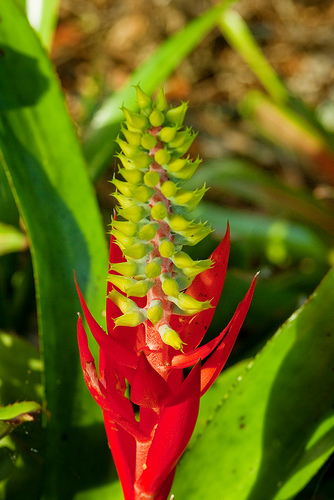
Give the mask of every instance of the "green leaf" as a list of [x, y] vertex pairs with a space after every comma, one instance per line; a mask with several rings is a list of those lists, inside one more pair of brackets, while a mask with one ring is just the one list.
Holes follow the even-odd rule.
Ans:
[[157, 86], [162, 85], [167, 78], [216, 24], [219, 15], [227, 9], [236, 0], [224, 0], [190, 22], [181, 30], [167, 40], [132, 74], [126, 87], [108, 98], [97, 112], [92, 120], [84, 138], [83, 149], [88, 162], [92, 178], [95, 179], [100, 175], [117, 148], [114, 138], [118, 135], [120, 123], [123, 119], [123, 114], [120, 108], [123, 104], [132, 109], [136, 100], [135, 89], [130, 86], [139, 82], [146, 93], [151, 94], [156, 90]]
[[34, 420], [34, 415], [40, 411], [41, 407], [37, 402], [31, 401], [25, 401], [23, 402], [15, 403], [11, 405], [0, 407], [0, 439], [11, 432], [16, 426], [28, 421], [28, 422]]
[[38, 32], [45, 47], [50, 49], [58, 14], [59, 4], [59, 0], [41, 0], [37, 2], [34, 0], [26, 0], [26, 10], [29, 21], [33, 28]]
[[27, 249], [27, 239], [25, 235], [14, 227], [10, 225], [4, 224], [0, 221], [0, 255], [4, 255], [8, 253], [16, 252], [21, 251]]
[[334, 376], [333, 364], [334, 354], [334, 341], [332, 329], [334, 318], [334, 270], [331, 270], [305, 305], [290, 318], [268, 343], [249, 366], [225, 401], [217, 410], [214, 418], [183, 458], [178, 470], [172, 491], [176, 499], [198, 500], [202, 498], [214, 498], [220, 490], [228, 500], [291, 500], [311, 479], [334, 450], [334, 396], [333, 392]]
[[[109, 453], [107, 447], [100, 409], [94, 403], [84, 383], [79, 360], [76, 336], [77, 312], [80, 308], [73, 280], [74, 270], [92, 313], [102, 324], [105, 299], [105, 274], [107, 270], [107, 258], [106, 241], [96, 200], [72, 125], [67, 113], [64, 99], [52, 66], [24, 14], [13, 1], [1, 1], [1, 18], [0, 45], [2, 53], [0, 68], [0, 137], [1, 161], [6, 171], [22, 215], [31, 243], [38, 300], [39, 329], [45, 368], [45, 395], [50, 418], [46, 421], [45, 466], [45, 496], [49, 499], [65, 498], [86, 484], [102, 481], [103, 474], [107, 475]], [[96, 459], [96, 450], [100, 443], [103, 449]]]

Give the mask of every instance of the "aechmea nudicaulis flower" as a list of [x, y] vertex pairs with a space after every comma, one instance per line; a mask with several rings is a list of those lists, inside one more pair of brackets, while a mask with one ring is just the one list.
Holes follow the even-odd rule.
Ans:
[[[183, 247], [195, 245], [212, 231], [207, 224], [193, 220], [190, 215], [205, 194], [205, 187], [189, 192], [183, 186], [196, 170], [200, 162], [185, 156], [196, 135], [191, 130], [182, 126], [187, 107], [186, 102], [175, 108], [168, 108], [163, 89], [159, 92], [154, 102], [137, 85], [136, 90], [139, 113], [122, 108], [126, 119], [121, 131], [123, 136], [117, 139], [121, 151], [118, 155], [121, 165], [119, 172], [123, 179], [116, 178], [112, 181], [117, 189], [114, 195], [118, 202], [117, 214], [112, 220], [109, 273], [108, 277], [106, 310], [107, 334], [101, 329], [91, 315], [79, 290], [79, 296], [88, 326], [100, 347], [99, 369], [97, 373], [80, 315], [78, 322], [78, 339], [83, 372], [89, 390], [102, 409], [109, 443], [122, 486], [125, 500], [166, 500], [170, 490], [177, 463], [191, 437], [197, 418], [200, 398], [218, 377], [231, 351], [249, 307], [255, 284], [255, 278], [232, 319], [219, 336], [200, 346], [215, 311], [224, 282], [229, 252], [229, 229], [220, 245], [207, 260], [192, 260]], [[182, 369], [190, 367], [192, 371], [185, 377]], [[133, 403], [139, 407], [139, 417], [135, 414]], [[130, 387], [130, 399], [126, 396], [128, 383]]]

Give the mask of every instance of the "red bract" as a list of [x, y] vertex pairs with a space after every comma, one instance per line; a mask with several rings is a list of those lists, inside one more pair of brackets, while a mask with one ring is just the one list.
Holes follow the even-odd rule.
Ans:
[[[171, 315], [170, 325], [179, 335], [184, 344], [183, 353], [164, 343], [152, 323], [148, 320], [136, 327], [115, 327], [114, 320], [121, 314], [118, 308], [108, 297], [106, 306], [107, 322], [107, 334], [102, 330], [90, 313], [79, 289], [79, 296], [87, 324], [100, 348], [99, 369], [97, 373], [94, 361], [89, 349], [85, 330], [80, 315], [78, 322], [78, 339], [83, 372], [86, 383], [94, 399], [102, 409], [109, 443], [122, 486], [125, 500], [167, 500], [175, 472], [176, 466], [190, 439], [197, 419], [200, 398], [216, 380], [227, 360], [248, 310], [252, 297], [255, 284], [255, 278], [230, 322], [218, 337], [199, 347], [210, 324], [221, 293], [225, 277], [229, 251], [229, 229], [225, 237], [211, 256], [213, 265], [195, 278], [186, 293], [198, 300], [210, 300], [212, 307], [191, 316]], [[111, 239], [110, 263], [125, 261], [120, 250]], [[183, 369], [192, 366], [191, 372], [184, 378]], [[126, 396], [127, 382], [130, 386], [130, 399]], [[135, 299], [140, 307], [144, 306], [143, 299]], [[139, 417], [135, 412], [134, 405], [139, 406]], [[108, 294], [114, 286], [108, 282]]]

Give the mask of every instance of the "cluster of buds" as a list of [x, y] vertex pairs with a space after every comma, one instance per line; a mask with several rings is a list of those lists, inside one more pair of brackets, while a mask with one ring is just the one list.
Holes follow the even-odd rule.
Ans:
[[[231, 351], [250, 304], [255, 284], [255, 279], [229, 324], [216, 338], [199, 347], [211, 321], [220, 296], [225, 276], [229, 251], [229, 231], [208, 260], [194, 260], [183, 250], [183, 246], [195, 245], [210, 233], [211, 229], [204, 223], [189, 220], [188, 214], [197, 206], [206, 190], [205, 186], [195, 191], [187, 191], [182, 186], [194, 173], [200, 162], [184, 156], [195, 137], [191, 130], [182, 127], [187, 106], [184, 102], [178, 107], [169, 109], [162, 89], [154, 102], [137, 85], [136, 89], [139, 113], [123, 108], [126, 121], [122, 129], [123, 138], [117, 139], [121, 151], [118, 156], [121, 164], [119, 171], [124, 180], [112, 179], [117, 191], [113, 194], [120, 203], [112, 223], [106, 310], [107, 334], [102, 330], [90, 313], [78, 288], [79, 296], [87, 324], [100, 347], [99, 368], [97, 372], [94, 360], [89, 350], [87, 338], [81, 317], [78, 321], [78, 339], [83, 373], [90, 392], [102, 409], [109, 443], [122, 486], [125, 500], [167, 500], [177, 464], [192, 434], [197, 418], [200, 398], [218, 377]], [[193, 367], [185, 378], [182, 369]], [[134, 405], [140, 408], [137, 416]]]

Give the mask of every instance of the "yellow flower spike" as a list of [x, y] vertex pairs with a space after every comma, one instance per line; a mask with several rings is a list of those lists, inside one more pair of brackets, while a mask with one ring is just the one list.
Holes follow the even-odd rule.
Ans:
[[154, 103], [154, 105], [160, 112], [164, 112], [166, 111], [168, 106], [167, 103], [164, 92], [163, 88], [160, 88], [158, 94]]
[[138, 233], [138, 237], [143, 240], [147, 241], [152, 240], [155, 236], [158, 229], [158, 224], [152, 222], [141, 227]]
[[150, 150], [156, 146], [157, 142], [157, 141], [156, 137], [151, 134], [147, 133], [143, 135], [143, 136], [141, 139], [141, 146], [145, 149]]
[[156, 323], [162, 319], [163, 315], [163, 309], [160, 301], [158, 300], [153, 300], [148, 310], [147, 311], [147, 316], [150, 321], [155, 325]]
[[177, 350], [181, 350], [182, 352], [183, 346], [185, 344], [181, 339], [177, 332], [170, 327], [168, 324], [160, 326], [158, 330], [160, 335], [163, 342]]
[[164, 120], [165, 118], [163, 113], [156, 108], [155, 107], [149, 116], [149, 120], [152, 126], [157, 127], [161, 126], [164, 122]]
[[138, 84], [134, 86], [137, 96], [137, 100], [139, 108], [145, 111], [147, 111], [151, 109], [152, 105], [152, 101], [150, 97], [144, 92]]
[[141, 183], [143, 179], [143, 174], [140, 170], [134, 169], [130, 170], [126, 169], [122, 169], [120, 168], [118, 172], [119, 172], [126, 181], [132, 184], [137, 185]]
[[144, 176], [144, 182], [147, 186], [152, 187], [156, 186], [160, 180], [160, 176], [158, 172], [154, 171], [148, 171]]
[[173, 243], [169, 240], [166, 238], [159, 240], [159, 252], [162, 257], [166, 258], [170, 258], [175, 252], [175, 247]]
[[132, 277], [136, 275], [137, 273], [137, 264], [134, 262], [129, 262], [127, 261], [125, 262], [110, 264], [110, 270], [114, 271], [124, 276], [128, 277]]
[[146, 256], [149, 252], [153, 250], [153, 245], [149, 243], [135, 243], [123, 249], [123, 252], [124, 256], [137, 260], [141, 259]]
[[129, 125], [136, 130], [141, 131], [148, 128], [149, 126], [149, 122], [146, 116], [131, 111], [124, 107], [121, 108], [126, 119], [127, 124]]
[[178, 297], [180, 291], [178, 287], [178, 285], [175, 279], [166, 277], [165, 279], [162, 275], [162, 288], [165, 294], [172, 297]]
[[145, 273], [148, 279], [154, 279], [161, 275], [161, 260], [159, 259], [154, 259], [147, 264], [145, 268]]
[[178, 188], [176, 184], [172, 181], [165, 181], [161, 186], [161, 191], [164, 196], [168, 198], [174, 197], [176, 194], [178, 190]]
[[169, 152], [165, 149], [161, 149], [157, 151], [154, 157], [155, 160], [159, 165], [164, 166], [162, 165], [167, 165], [170, 160], [171, 156]]
[[147, 316], [142, 309], [138, 311], [125, 313], [114, 320], [115, 326], [115, 327], [122, 326], [135, 327], [142, 323], [147, 319]]
[[165, 119], [166, 123], [174, 124], [180, 127], [182, 126], [186, 111], [189, 105], [185, 102], [181, 102], [183, 103], [179, 106], [175, 108], [171, 108], [171, 109], [167, 111]]
[[151, 209], [151, 217], [156, 220], [163, 220], [167, 215], [167, 210], [165, 206], [162, 202], [157, 202]]

